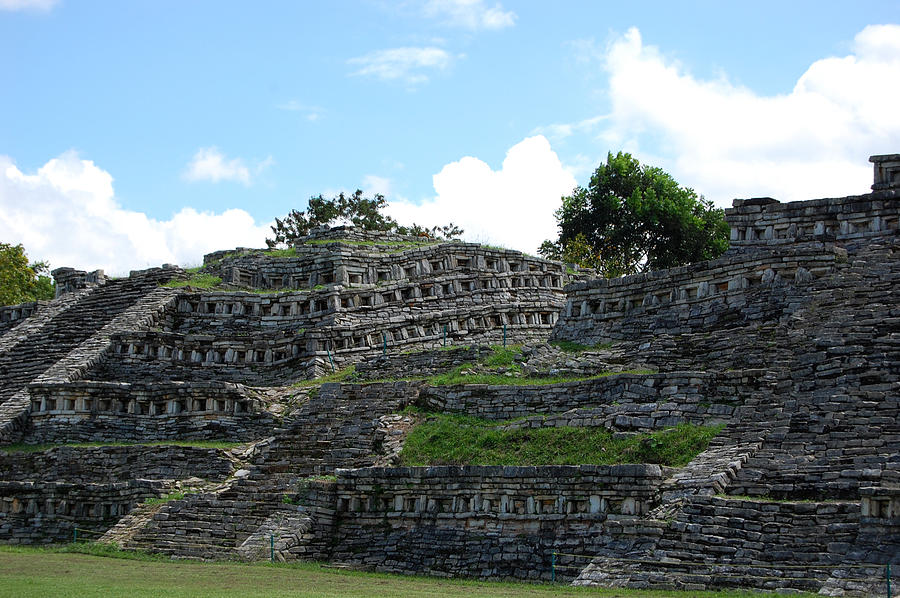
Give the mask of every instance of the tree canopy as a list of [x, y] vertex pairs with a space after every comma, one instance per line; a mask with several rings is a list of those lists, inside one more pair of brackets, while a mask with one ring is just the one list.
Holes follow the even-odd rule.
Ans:
[[559, 235], [557, 240], [544, 242], [538, 251], [546, 257], [594, 268], [603, 276], [612, 277], [665, 268], [717, 257], [727, 249], [729, 228], [724, 219], [724, 212], [689, 188], [683, 187], [668, 174], [658, 168], [642, 165], [628, 153], [620, 152], [614, 156], [609, 153], [605, 164], [600, 164], [591, 177], [588, 187], [577, 187], [570, 196], [562, 197], [562, 205], [556, 213]]
[[284, 219], [276, 219], [272, 229], [274, 236], [265, 240], [269, 248], [273, 248], [280, 245], [290, 245], [301, 237], [308, 235], [311, 229], [340, 222], [346, 222], [354, 226], [373, 231], [395, 232], [399, 234], [439, 239], [451, 239], [460, 237], [464, 231], [453, 224], [428, 228], [414, 223], [409, 226], [403, 226], [381, 211], [388, 204], [383, 195], [377, 194], [372, 198], [366, 198], [361, 190], [357, 190], [352, 194], [346, 196], [343, 192], [331, 199], [325, 199], [321, 194], [311, 198], [305, 211], [292, 210]]
[[54, 299], [55, 289], [52, 278], [46, 275], [49, 271], [49, 266], [44, 262], [29, 263], [23, 246], [0, 243], [0, 305], [11, 305], [30, 301]]

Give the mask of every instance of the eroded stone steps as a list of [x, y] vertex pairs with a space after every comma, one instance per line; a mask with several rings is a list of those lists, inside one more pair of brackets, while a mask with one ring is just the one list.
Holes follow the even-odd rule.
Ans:
[[0, 401], [10, 397], [25, 385], [94, 334], [158, 285], [158, 280], [138, 278], [132, 279], [112, 280], [87, 292], [77, 294], [77, 300], [71, 303], [68, 299], [63, 303], [68, 307], [55, 313], [37, 330], [33, 330], [28, 336], [0, 355]]

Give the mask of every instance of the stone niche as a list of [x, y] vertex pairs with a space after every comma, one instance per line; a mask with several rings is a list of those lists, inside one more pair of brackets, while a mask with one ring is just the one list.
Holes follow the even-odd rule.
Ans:
[[889, 189], [900, 189], [900, 154], [887, 154], [883, 155], [873, 155], [868, 160], [874, 164], [874, 182], [871, 188], [874, 191]]

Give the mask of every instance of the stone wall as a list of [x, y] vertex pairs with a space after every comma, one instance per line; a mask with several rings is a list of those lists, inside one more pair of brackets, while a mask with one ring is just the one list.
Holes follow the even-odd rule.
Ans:
[[656, 501], [664, 470], [655, 465], [502, 467], [496, 466], [338, 469], [334, 489], [335, 503], [330, 559], [371, 566], [380, 570], [409, 573], [549, 580], [553, 551], [585, 553], [604, 543], [606, 521], [637, 517], [648, 512]]
[[549, 385], [500, 386], [472, 385], [424, 387], [418, 404], [429, 410], [456, 412], [492, 420], [505, 420], [530, 416], [540, 416], [538, 420], [518, 422], [519, 426], [540, 425], [604, 426], [619, 429], [647, 431], [684, 423], [707, 424], [728, 422], [737, 407], [760, 390], [764, 371], [712, 373], [684, 372], [664, 374], [618, 374], [590, 380]]
[[221, 449], [164, 445], [160, 446], [105, 446], [77, 448], [62, 446], [34, 452], [0, 452], [0, 479], [7, 481], [28, 481], [39, 477], [42, 482], [63, 481], [71, 483], [94, 484], [119, 482], [135, 479], [175, 480], [196, 477], [212, 481], [221, 481], [233, 472], [234, 465]]
[[735, 254], [686, 266], [614, 279], [598, 279], [569, 285], [566, 306], [552, 338], [577, 341], [590, 344], [655, 335], [706, 331], [776, 320], [785, 314], [793, 287], [804, 285], [833, 271], [836, 260], [846, 260], [846, 251], [829, 245], [813, 244], [807, 246], [776, 251], [762, 250], [751, 255]]
[[243, 441], [264, 437], [274, 424], [271, 414], [261, 411], [259, 402], [238, 385], [218, 382], [180, 382], [133, 384], [117, 382], [80, 381], [65, 383], [36, 383], [29, 387], [31, 402], [30, 425], [23, 440], [33, 443], [59, 442], [142, 441], [181, 439], [208, 439]]
[[169, 483], [162, 481], [132, 479], [124, 482], [98, 483], [76, 483], [29, 481], [0, 481], [0, 538], [11, 544], [28, 544], [72, 541], [74, 527], [96, 533], [80, 535], [92, 539], [113, 526], [119, 519], [148, 498], [155, 498], [165, 493]]
[[542, 286], [562, 289], [568, 276], [562, 264], [528, 256], [512, 250], [486, 248], [476, 244], [453, 242], [429, 245], [393, 252], [387, 247], [379, 251], [341, 243], [329, 244], [326, 249], [319, 245], [303, 245], [295, 247], [295, 257], [282, 257], [250, 252], [222, 256], [218, 254], [205, 256], [204, 261], [207, 270], [221, 277], [224, 283], [255, 288], [276, 289], [311, 289], [319, 285], [339, 284], [344, 286], [385, 284], [394, 281], [422, 278], [436, 278], [451, 272], [454, 276], [487, 272], [496, 272], [511, 281], [510, 286]]
[[95, 285], [104, 283], [108, 280], [103, 270], [98, 270], [91, 272], [82, 271], [67, 267], [56, 268], [51, 272], [56, 286], [56, 297]]
[[894, 188], [865, 195], [783, 203], [770, 198], [734, 200], [733, 207], [725, 210], [726, 220], [731, 228], [730, 244], [732, 251], [750, 247], [781, 245], [815, 240], [820, 241], [846, 241], [897, 234], [900, 229], [900, 193]]
[[48, 301], [36, 301], [0, 307], [0, 335], [2, 335], [48, 305]]
[[709, 496], [693, 496], [686, 501], [663, 529], [663, 534], [639, 562], [628, 562], [608, 553], [585, 568], [576, 581], [576, 585], [604, 585], [655, 589], [674, 588], [699, 590], [726, 587], [752, 587], [773, 590], [787, 588], [797, 590], [818, 591], [842, 562], [846, 563], [856, 541], [859, 528], [859, 504], [852, 502], [811, 503], [759, 501]]

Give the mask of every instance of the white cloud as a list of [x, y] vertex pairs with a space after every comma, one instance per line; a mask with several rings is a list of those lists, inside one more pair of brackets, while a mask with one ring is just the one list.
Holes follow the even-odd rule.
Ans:
[[387, 81], [402, 81], [409, 85], [414, 85], [426, 82], [429, 78], [423, 71], [427, 69], [444, 70], [449, 67], [453, 59], [451, 55], [444, 50], [436, 47], [401, 47], [372, 52], [363, 56], [349, 59], [347, 64], [356, 65], [360, 68], [353, 72], [352, 75], [370, 76]]
[[570, 193], [576, 184], [575, 178], [563, 166], [545, 137], [535, 136], [524, 139], [509, 150], [500, 169], [495, 171], [488, 164], [474, 157], [466, 157], [446, 165], [432, 178], [437, 196], [418, 205], [403, 200], [391, 202], [386, 211], [401, 223], [408, 224], [415, 222], [424, 226], [444, 225], [451, 221], [465, 230], [465, 239], [496, 244], [533, 253], [543, 240], [557, 237], [554, 213], [559, 206], [561, 197]]
[[[678, 180], [726, 207], [733, 198], [770, 195], [784, 201], [867, 193], [872, 178], [868, 155], [900, 150], [900, 112], [896, 108], [896, 98], [900, 96], [900, 25], [868, 26], [856, 36], [849, 56], [819, 59], [809, 67], [789, 93], [765, 96], [721, 78], [709, 80], [695, 78], [682, 64], [663, 55], [658, 48], [644, 44], [639, 31], [634, 28], [611, 42], [601, 54], [608, 79], [611, 110], [596, 139], [604, 149], [633, 151], [641, 160], [666, 168]], [[571, 134], [574, 130], [555, 124], [554, 134]]]
[[277, 106], [281, 110], [302, 113], [305, 119], [313, 123], [320, 120], [324, 111], [321, 107], [301, 103], [296, 100], [291, 100]]
[[498, 3], [492, 7], [487, 6], [483, 0], [428, 0], [423, 8], [426, 16], [442, 19], [449, 25], [468, 29], [473, 31], [485, 29], [500, 29], [513, 26], [517, 17], [513, 11], [504, 11], [500, 3]]
[[0, 11], [24, 11], [47, 12], [51, 10], [58, 4], [59, 0], [0, 0]]
[[392, 182], [390, 178], [373, 175], [365, 175], [362, 181], [362, 189], [366, 195], [380, 194], [386, 197], [390, 197], [392, 194]]
[[80, 159], [74, 152], [66, 152], [57, 158], [51, 159], [34, 174], [24, 174], [8, 156], [0, 156], [0, 239], [6, 242], [22, 243], [31, 259], [49, 260], [51, 267], [69, 266], [88, 270], [100, 268], [112, 274], [123, 274], [131, 270], [171, 263], [186, 265], [200, 264], [203, 254], [215, 250], [239, 246], [262, 247], [269, 230], [267, 225], [258, 225], [246, 211], [233, 209], [217, 214], [184, 208], [167, 220], [155, 220], [143, 213], [123, 209], [115, 198], [112, 176], [89, 160]]
[[257, 175], [274, 163], [274, 159], [270, 156], [263, 160], [258, 162], [251, 173], [251, 169], [247, 166], [241, 158], [228, 159], [219, 149], [213, 146], [199, 149], [194, 155], [183, 176], [186, 180], [195, 182], [200, 181], [208, 181], [212, 182], [229, 181], [239, 182], [249, 186], [253, 176]]

